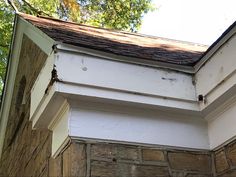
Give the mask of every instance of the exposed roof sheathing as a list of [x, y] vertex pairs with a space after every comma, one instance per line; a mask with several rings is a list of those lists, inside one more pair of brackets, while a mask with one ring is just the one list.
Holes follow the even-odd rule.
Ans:
[[76, 46], [84, 47], [101, 51], [123, 56], [132, 57], [174, 64], [188, 66], [193, 66], [200, 59], [203, 54], [207, 49], [207, 46], [186, 42], [167, 39], [163, 38], [147, 36], [138, 34], [99, 28], [68, 22], [63, 21], [55, 19], [43, 17], [37, 17], [25, 14], [21, 14], [19, 15], [40, 29], [50, 37], [56, 41]]

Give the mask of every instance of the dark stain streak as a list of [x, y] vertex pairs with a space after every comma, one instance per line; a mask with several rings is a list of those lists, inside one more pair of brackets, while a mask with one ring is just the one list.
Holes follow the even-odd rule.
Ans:
[[20, 81], [19, 83], [18, 94], [17, 92], [16, 106], [15, 104], [16, 108], [16, 111], [19, 112], [21, 106], [25, 91], [26, 83], [26, 78], [27, 77], [23, 76]]
[[21, 127], [24, 120], [25, 115], [24, 111], [21, 115], [17, 124], [17, 127], [16, 127], [12, 137], [8, 145], [9, 146], [11, 146], [15, 139], [17, 135], [17, 134]]
[[56, 69], [56, 65], [54, 65], [53, 70], [51, 72], [51, 79], [45, 91], [45, 94], [47, 94], [49, 89], [50, 89], [50, 88], [54, 83], [55, 82], [62, 82], [62, 81], [58, 79], [57, 70]]
[[173, 78], [168, 78], [162, 77], [162, 80], [168, 80], [172, 82], [175, 81], [177, 81], [177, 79]]

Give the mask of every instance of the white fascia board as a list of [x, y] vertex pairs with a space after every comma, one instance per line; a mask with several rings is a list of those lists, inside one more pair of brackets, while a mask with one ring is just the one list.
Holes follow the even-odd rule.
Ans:
[[217, 50], [205, 64], [195, 75], [196, 89], [197, 95], [203, 95], [205, 101], [200, 104], [200, 109], [202, 110], [207, 109], [210, 105], [215, 103], [218, 99], [222, 97], [234, 87], [236, 82], [236, 63], [235, 59], [236, 53], [235, 47], [236, 43], [236, 36], [235, 34], [229, 38], [227, 42], [222, 45], [220, 49]]
[[210, 59], [226, 42], [235, 34], [236, 30], [236, 25], [225, 34], [226, 35], [222, 34], [223, 35], [225, 35], [222, 38], [220, 37], [221, 39], [216, 41], [217, 43], [209, 50], [205, 55], [194, 67], [194, 73], [197, 73]]
[[164, 109], [175, 112], [178, 111], [182, 110], [184, 114], [184, 111], [189, 112], [189, 114], [196, 114], [199, 110], [198, 104], [196, 102], [192, 101], [184, 101], [186, 100], [168, 98], [164, 97], [138, 93], [134, 93], [116, 89], [112, 89], [100, 87], [96, 87], [89, 85], [78, 84], [68, 83], [62, 82], [64, 83], [57, 83], [58, 92], [69, 98], [74, 97], [86, 97], [90, 100], [94, 100], [99, 101], [105, 100], [107, 102], [118, 102], [125, 105], [134, 105], [153, 108]]
[[194, 73], [194, 68], [190, 66], [177, 65], [175, 64], [168, 63], [157, 61], [150, 60], [139, 58], [129, 57], [113, 54], [106, 52], [101, 51], [87, 48], [83, 47], [75, 46], [68, 44], [63, 43], [59, 43], [57, 44], [57, 48], [60, 52], [61, 51], [76, 53], [81, 54], [85, 54], [101, 58], [103, 58], [111, 60], [118, 61], [140, 65], [151, 67], [159, 68], [168, 69], [180, 72], [191, 73], [189, 74]]
[[15, 19], [13, 35], [13, 39], [12, 40], [10, 56], [8, 62], [8, 68], [6, 76], [5, 88], [4, 90], [0, 115], [0, 159], [2, 154], [5, 135], [8, 119], [13, 92], [14, 89], [15, 79], [17, 71], [21, 48], [23, 35], [26, 35], [42, 49], [46, 54], [50, 54], [51, 51], [52, 53], [52, 46], [55, 42], [41, 31], [28, 22], [21, 18], [20, 16], [16, 15]]
[[174, 107], [182, 109], [186, 108], [188, 110], [198, 111], [199, 109], [197, 98], [196, 99], [195, 87], [192, 81], [192, 75], [181, 72], [178, 72], [161, 68], [156, 68], [109, 60], [89, 55], [70, 53], [59, 51], [56, 58], [55, 63], [58, 73], [58, 77], [61, 81], [59, 84], [59, 92], [71, 94], [86, 95], [88, 96], [112, 99], [119, 99], [124, 101], [146, 103], [155, 104], [161, 106]]

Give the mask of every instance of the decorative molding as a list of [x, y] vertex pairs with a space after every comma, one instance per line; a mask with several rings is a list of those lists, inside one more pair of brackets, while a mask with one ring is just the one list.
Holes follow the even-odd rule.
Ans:
[[52, 132], [53, 133], [52, 138], [52, 156], [55, 157], [59, 154], [62, 149], [66, 146], [69, 141], [69, 123], [70, 107], [67, 101], [65, 99], [60, 108], [56, 114], [53, 118], [48, 127]]
[[68, 138], [67, 136], [58, 148], [54, 150], [53, 148], [52, 150], [52, 154], [51, 155], [54, 159], [60, 154], [64, 151], [64, 148], [65, 150], [67, 146], [70, 145], [71, 139], [68, 135]]
[[236, 104], [236, 95], [234, 95], [215, 109], [214, 109], [207, 114], [204, 118], [209, 122], [210, 122], [216, 119], [225, 112]]
[[65, 99], [61, 106], [56, 114], [52, 119], [48, 126], [48, 129], [53, 131], [53, 130], [61, 119], [64, 118], [62, 117], [66, 115], [65, 114], [69, 112], [70, 108], [70, 106], [67, 100]]

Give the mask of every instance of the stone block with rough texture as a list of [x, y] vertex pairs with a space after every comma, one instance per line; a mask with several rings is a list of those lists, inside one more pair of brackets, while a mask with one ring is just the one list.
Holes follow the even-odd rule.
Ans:
[[164, 152], [160, 150], [148, 149], [143, 149], [142, 152], [142, 157], [144, 161], [165, 161], [165, 157]]
[[183, 152], [169, 152], [168, 154], [168, 158], [171, 168], [178, 170], [189, 170], [202, 172], [209, 173], [212, 171], [211, 164], [211, 159], [210, 155], [199, 154]]
[[227, 153], [228, 158], [233, 166], [236, 166], [236, 143], [234, 143], [230, 145], [227, 147], [226, 155]]
[[215, 153], [215, 164], [216, 172], [219, 173], [228, 169], [229, 167], [229, 165], [227, 161], [226, 155], [224, 150], [222, 150]]
[[138, 160], [139, 158], [138, 152], [138, 148], [134, 147], [117, 145], [109, 144], [92, 144], [91, 147], [91, 158], [95, 158], [93, 159], [100, 158], [115, 159], [120, 160], [118, 159], [127, 160]]
[[91, 177], [133, 177], [131, 176], [138, 177], [169, 177], [169, 174], [168, 167], [164, 166], [143, 165], [134, 164], [122, 163], [109, 162], [97, 161], [93, 161], [91, 164]]

